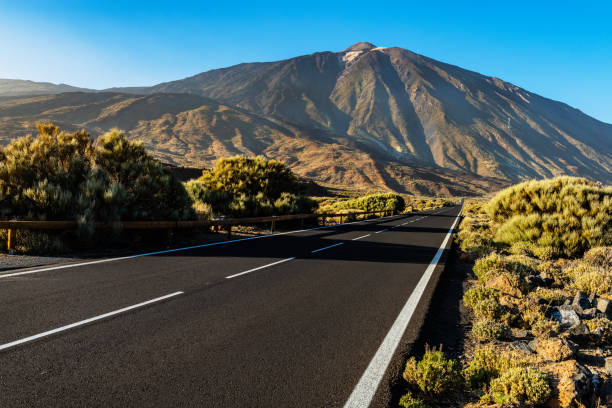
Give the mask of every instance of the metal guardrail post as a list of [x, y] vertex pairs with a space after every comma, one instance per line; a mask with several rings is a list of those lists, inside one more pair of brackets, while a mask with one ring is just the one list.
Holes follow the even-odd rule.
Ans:
[[227, 236], [230, 237], [231, 237], [232, 229], [232, 225], [228, 225], [227, 228]]
[[9, 254], [13, 255], [14, 253], [13, 246], [14, 242], [14, 230], [12, 229], [8, 229], [7, 248]]
[[275, 220], [272, 220], [271, 223], [271, 233], [274, 233], [275, 229]]

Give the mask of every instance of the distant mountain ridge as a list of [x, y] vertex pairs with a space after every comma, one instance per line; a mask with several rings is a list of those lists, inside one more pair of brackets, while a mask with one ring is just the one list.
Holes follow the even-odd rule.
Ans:
[[45, 82], [36, 82], [27, 80], [11, 79], [0, 79], [0, 97], [10, 97], [27, 96], [49, 94], [55, 94], [67, 92], [95, 92], [95, 90], [75, 87], [65, 84], [56, 84]]
[[157, 155], [180, 165], [209, 166], [221, 156], [238, 152], [262, 154], [285, 160], [304, 175], [333, 184], [357, 183], [362, 186], [401, 189], [414, 177], [424, 177], [419, 168], [447, 175], [444, 183], [464, 177], [473, 185], [491, 185], [504, 180], [513, 181], [566, 174], [583, 176], [609, 184], [612, 180], [612, 125], [598, 121], [565, 104], [550, 100], [493, 77], [489, 77], [394, 47], [377, 47], [370, 43], [358, 43], [340, 52], [319, 52], [281, 61], [249, 63], [209, 71], [187, 78], [150, 87], [116, 88], [108, 92], [57, 95], [53, 97], [13, 98], [0, 103], [0, 140], [23, 134], [34, 119], [46, 119], [99, 132], [114, 126], [124, 129], [130, 136], [144, 138]]

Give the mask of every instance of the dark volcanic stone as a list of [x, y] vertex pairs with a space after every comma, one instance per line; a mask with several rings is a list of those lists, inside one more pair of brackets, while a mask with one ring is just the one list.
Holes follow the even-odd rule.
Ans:
[[588, 309], [592, 307], [587, 294], [581, 291], [578, 291], [575, 296], [573, 300], [572, 305], [576, 306], [580, 306], [581, 309]]

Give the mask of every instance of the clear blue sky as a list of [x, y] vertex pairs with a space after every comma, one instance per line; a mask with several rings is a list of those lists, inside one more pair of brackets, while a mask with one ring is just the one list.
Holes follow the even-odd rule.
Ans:
[[369, 41], [379, 46], [399, 46], [433, 58], [505, 80], [547, 97], [565, 102], [605, 122], [612, 123], [612, 1], [514, 1], [505, 3], [494, 1], [397, 1], [344, 2], [335, 0], [298, 2], [217, 1], [213, 2], [100, 1], [96, 2], [58, 0], [43, 2], [0, 0], [0, 78], [14, 78], [53, 82], [93, 88], [148, 85], [181, 78], [211, 69], [252, 61], [271, 61], [319, 51], [339, 51], [358, 41]]

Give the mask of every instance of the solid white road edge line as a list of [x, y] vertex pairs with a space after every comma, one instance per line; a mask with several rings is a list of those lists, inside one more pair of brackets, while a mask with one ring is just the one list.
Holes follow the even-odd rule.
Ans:
[[103, 319], [141, 307], [183, 294], [185, 292], [178, 291], [173, 293], [120, 309], [118, 310], [107, 313], [83, 320], [38, 334], [17, 340], [6, 344], [0, 345], [0, 351], [28, 342], [74, 328], [80, 326], [99, 320]]
[[406, 214], [400, 214], [392, 216], [384, 217], [369, 220], [355, 221], [347, 223], [312, 228], [265, 235], [210, 243], [171, 249], [120, 257], [103, 259], [99, 260], [63, 265], [12, 273], [0, 274], [0, 279], [49, 271], [65, 269], [97, 264], [138, 258], [148, 256], [158, 255], [195, 249], [251, 240], [278, 236], [335, 227], [359, 223], [364, 223], [378, 221], [390, 218], [394, 218], [402, 216], [406, 216]]
[[335, 244], [321, 248], [311, 251], [311, 253], [315, 253], [328, 249], [333, 248], [344, 244], [342, 243], [338, 243], [336, 244]]
[[368, 237], [372, 234], [368, 234], [355, 238], [353, 238], [352, 241], [354, 241], [364, 238]]
[[230, 279], [246, 274], [253, 272], [270, 267], [276, 265], [296, 259], [294, 258], [296, 257], [291, 257], [285, 259], [268, 264], [258, 267], [245, 271], [225, 277], [225, 279]]
[[449, 240], [461, 214], [461, 210], [459, 213], [434, 257], [393, 324], [344, 406], [344, 408], [364, 408], [369, 407], [374, 396], [401, 339], [439, 261]]

